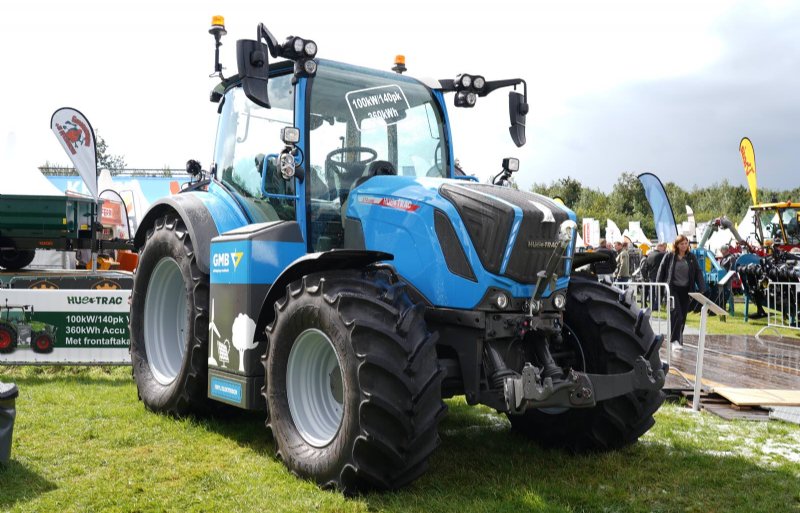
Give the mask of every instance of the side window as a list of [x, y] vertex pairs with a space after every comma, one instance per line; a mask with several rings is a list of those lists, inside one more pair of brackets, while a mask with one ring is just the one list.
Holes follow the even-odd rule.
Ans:
[[270, 78], [268, 85], [272, 108], [265, 109], [251, 102], [239, 87], [229, 90], [225, 95], [219, 122], [215, 154], [215, 161], [221, 181], [231, 189], [245, 206], [255, 222], [295, 219], [295, 201], [291, 199], [270, 197], [263, 194], [262, 187], [268, 194], [295, 195], [294, 180], [286, 181], [280, 176], [275, 165], [275, 154], [282, 148], [280, 129], [294, 124], [294, 89], [289, 75]]

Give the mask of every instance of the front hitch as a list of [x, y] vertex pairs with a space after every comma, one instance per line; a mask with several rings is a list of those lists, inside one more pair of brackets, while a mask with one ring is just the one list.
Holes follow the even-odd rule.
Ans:
[[593, 408], [597, 402], [616, 397], [638, 390], [658, 390], [663, 387], [668, 369], [667, 363], [654, 370], [649, 361], [640, 355], [635, 359], [633, 369], [625, 373], [605, 375], [601, 374], [591, 374], [570, 370], [563, 380], [554, 381], [551, 377], [542, 377], [541, 369], [529, 363], [525, 365], [521, 376], [507, 377], [504, 384], [504, 392], [507, 411], [514, 414], [520, 414], [531, 408], [559, 407], [574, 408]]

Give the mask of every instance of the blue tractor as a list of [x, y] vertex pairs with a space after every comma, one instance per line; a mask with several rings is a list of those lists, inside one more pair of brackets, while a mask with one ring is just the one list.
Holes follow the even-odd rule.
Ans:
[[[625, 294], [586, 275], [574, 274], [575, 213], [548, 198], [466, 178], [456, 167], [444, 96], [454, 92], [456, 107], [472, 108], [477, 99], [503, 87], [526, 87], [521, 79], [492, 81], [467, 73], [450, 80], [421, 81], [403, 74], [403, 62], [386, 72], [319, 59], [315, 42], [293, 36], [280, 44], [261, 23], [255, 40], [237, 41], [237, 75], [222, 78], [217, 50], [216, 68], [221, 80], [210, 98], [218, 104], [219, 122], [213, 163], [208, 180], [196, 161], [187, 166], [198, 178], [181, 193], [156, 202], [142, 220], [134, 241], [140, 255], [131, 298], [131, 358], [140, 398], [149, 410], [176, 415], [213, 413], [223, 405], [265, 411], [278, 456], [292, 472], [346, 492], [400, 488], [423, 474], [439, 441], [438, 425], [447, 409], [442, 399], [457, 395], [507, 414], [513, 429], [543, 445], [580, 451], [615, 449], [633, 443], [654, 424], [653, 415], [662, 403], [665, 371], [648, 317]], [[509, 97], [512, 138], [519, 147], [525, 142], [526, 95], [512, 90]], [[225, 24], [216, 17], [211, 29], [218, 51]], [[507, 181], [519, 162], [508, 158], [497, 182]]]

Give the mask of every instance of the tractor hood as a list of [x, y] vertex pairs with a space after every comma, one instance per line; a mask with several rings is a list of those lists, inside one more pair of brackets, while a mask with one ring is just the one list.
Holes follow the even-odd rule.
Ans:
[[[491, 287], [506, 290], [514, 297], [529, 297], [538, 272], [544, 269], [558, 241], [559, 226], [567, 219], [575, 220], [575, 215], [563, 206], [545, 197], [508, 188], [459, 180], [389, 176], [375, 176], [351, 191], [346, 217], [350, 219], [348, 227], [361, 225], [365, 249], [384, 251], [395, 256], [394, 264], [398, 271], [437, 306], [472, 308], [478, 305]], [[558, 272], [565, 287], [569, 268], [562, 262]], [[456, 292], [444, 290], [444, 284], [455, 282], [462, 285]]]

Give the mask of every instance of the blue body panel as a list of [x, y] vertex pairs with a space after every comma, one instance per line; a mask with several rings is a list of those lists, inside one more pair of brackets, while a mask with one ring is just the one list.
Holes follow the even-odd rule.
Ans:
[[[443, 183], [460, 184], [457, 180], [392, 176], [377, 176], [351, 191], [347, 216], [360, 219], [363, 229], [366, 249], [386, 252], [394, 255], [395, 259], [392, 263], [400, 274], [435, 306], [451, 308], [468, 309], [476, 307], [490, 286], [508, 290], [513, 297], [529, 298], [532, 294], [534, 286], [519, 283], [509, 278], [487, 272], [481, 265], [466, 228], [453, 204], [439, 195], [438, 190]], [[478, 280], [472, 281], [449, 272], [434, 226], [434, 213], [436, 209], [443, 211], [449, 218], [462, 245], [463, 250]], [[515, 218], [502, 265], [504, 270], [522, 218], [522, 211], [514, 206]], [[559, 278], [557, 289], [568, 286], [568, 278]], [[574, 220], [576, 215], [565, 208], [570, 218]]]
[[255, 241], [243, 239], [234, 241], [212, 241], [211, 248], [211, 273], [210, 278], [211, 284], [272, 284], [281, 272], [297, 259], [306, 254], [306, 244], [299, 242], [269, 241]]
[[226, 232], [246, 225], [251, 222], [240, 204], [218, 183], [212, 182], [209, 186], [207, 193], [198, 191], [189, 193], [194, 194], [199, 198], [210, 213], [219, 233], [221, 234]]

